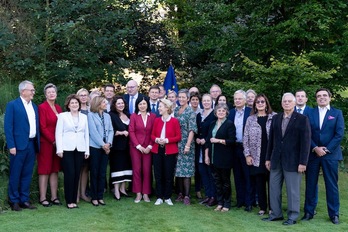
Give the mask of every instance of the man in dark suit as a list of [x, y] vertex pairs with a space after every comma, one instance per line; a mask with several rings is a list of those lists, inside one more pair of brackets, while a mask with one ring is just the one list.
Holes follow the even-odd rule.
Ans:
[[235, 108], [230, 110], [229, 114], [228, 119], [234, 122], [236, 129], [236, 144], [234, 149], [233, 170], [237, 201], [237, 207], [239, 208], [245, 205], [245, 211], [251, 212], [252, 208], [252, 190], [250, 180], [249, 168], [246, 162], [245, 157], [243, 153], [243, 134], [246, 121], [249, 116], [250, 116], [251, 108], [245, 106], [246, 102], [246, 95], [245, 91], [241, 90], [237, 90], [234, 94], [234, 102]]
[[107, 104], [107, 108], [106, 112], [109, 112], [110, 110], [112, 99], [115, 95], [115, 86], [112, 84], [111, 83], [104, 85], [104, 86], [103, 90], [104, 96], [106, 99], [108, 103]]
[[326, 194], [328, 213], [331, 221], [335, 224], [339, 224], [339, 206], [338, 173], [338, 169], [339, 161], [343, 159], [340, 144], [344, 134], [344, 121], [342, 111], [334, 108], [330, 106], [331, 97], [331, 93], [328, 89], [322, 88], [316, 91], [316, 99], [318, 106], [313, 109], [308, 115], [311, 127], [312, 134], [311, 141], [311, 151], [309, 158], [306, 176], [305, 214], [302, 220], [309, 220], [313, 218], [314, 213], [317, 203], [315, 200], [316, 192], [315, 190], [317, 185], [320, 167], [322, 167], [326, 190]]
[[135, 101], [139, 98], [143, 98], [144, 96], [144, 95], [138, 92], [138, 84], [136, 81], [132, 80], [129, 80], [126, 87], [127, 89], [127, 94], [124, 94], [123, 98], [124, 98], [127, 103], [129, 107], [128, 106], [129, 112], [130, 114], [134, 113], [136, 107], [135, 106]]
[[30, 186], [36, 155], [39, 151], [39, 143], [40, 139], [39, 128], [39, 121], [38, 108], [32, 101], [35, 91], [33, 83], [29, 81], [24, 81], [19, 84], [19, 89], [20, 97], [12, 101], [7, 104], [4, 122], [4, 127], [7, 145], [10, 153], [10, 172], [8, 190], [9, 200], [12, 210], [16, 211], [20, 211], [24, 208], [31, 209], [37, 209], [29, 201]]
[[159, 98], [160, 88], [156, 85], [150, 87], [148, 95], [149, 99], [150, 106], [151, 110], [152, 113], [156, 114], [156, 117], [160, 117], [159, 111], [158, 110], [159, 102]]
[[300, 212], [300, 190], [302, 175], [305, 172], [309, 154], [311, 133], [310, 128], [309, 121], [307, 117], [294, 111], [296, 102], [295, 97], [292, 93], [285, 93], [282, 98], [282, 107], [285, 112], [275, 115], [273, 118], [269, 134], [269, 139], [266, 157], [266, 167], [270, 172], [270, 207], [272, 211], [268, 218], [262, 219], [265, 221], [270, 221], [283, 220], [282, 205], [282, 186], [285, 179], [288, 206], [287, 209], [287, 213], [288, 219], [282, 223], [285, 225], [291, 225], [295, 224]]
[[296, 102], [295, 111], [301, 114], [307, 115], [312, 108], [306, 105], [306, 104], [308, 100], [306, 92], [303, 90], [297, 90], [295, 94]]

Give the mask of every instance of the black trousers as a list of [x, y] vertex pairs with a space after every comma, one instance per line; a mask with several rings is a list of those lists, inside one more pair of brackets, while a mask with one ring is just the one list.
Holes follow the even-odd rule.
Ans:
[[231, 208], [231, 201], [232, 195], [231, 186], [231, 182], [230, 178], [231, 174], [231, 168], [219, 168], [213, 165], [212, 166], [212, 174], [215, 181], [216, 189], [216, 194], [218, 205], [220, 205], [226, 208]]
[[174, 178], [174, 171], [176, 163], [177, 160], [176, 155], [165, 155], [165, 152], [164, 147], [159, 147], [159, 149], [158, 154], [154, 154], [153, 157], [154, 173], [156, 184], [156, 194], [157, 198], [161, 198], [168, 199], [171, 197], [173, 188]]
[[103, 199], [105, 183], [106, 179], [106, 172], [108, 161], [108, 156], [102, 148], [98, 149], [99, 148], [90, 147], [90, 192], [92, 200], [101, 200]]
[[64, 188], [65, 198], [66, 204], [76, 203], [77, 199], [78, 185], [79, 183], [80, 173], [84, 158], [84, 152], [80, 152], [75, 149], [74, 151], [64, 151], [63, 153], [63, 157], [61, 161], [63, 171], [64, 175]]
[[258, 203], [261, 211], [262, 210], [267, 211], [268, 206], [269, 198], [267, 194], [268, 190], [269, 189], [267, 184], [269, 179], [269, 173], [258, 173], [260, 174], [252, 175], [250, 176], [251, 180], [251, 182], [255, 183], [256, 190], [258, 197]]

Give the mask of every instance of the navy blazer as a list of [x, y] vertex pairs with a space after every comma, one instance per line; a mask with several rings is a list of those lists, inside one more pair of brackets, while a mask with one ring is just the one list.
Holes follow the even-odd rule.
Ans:
[[[342, 151], [340, 145], [344, 135], [344, 120], [343, 115], [341, 110], [336, 109], [332, 107], [327, 112], [324, 118], [323, 124], [321, 130], [319, 127], [319, 110], [317, 106], [309, 112], [308, 117], [310, 122], [312, 134], [311, 143], [311, 150], [317, 146], [323, 146], [327, 148], [331, 153], [328, 154], [322, 157], [323, 159], [334, 160], [341, 160], [343, 159], [342, 155]], [[309, 159], [313, 159], [318, 158], [315, 152], [311, 152]]]
[[[208, 132], [208, 135], [206, 139], [206, 146], [209, 150], [210, 163], [219, 168], [232, 168], [233, 164], [233, 159], [234, 149], [233, 149], [236, 139], [236, 130], [235, 126], [233, 122], [227, 119], [219, 128], [216, 133], [215, 138], [220, 139], [224, 139], [226, 144], [214, 143], [214, 147], [209, 138], [213, 138], [212, 133], [214, 126], [215, 128], [216, 121], [213, 121], [210, 125]], [[212, 149], [214, 149], [214, 153], [212, 156]]]
[[[128, 108], [129, 110], [129, 105], [130, 95], [129, 94], [125, 94], [124, 93], [123, 98], [126, 102], [127, 106], [128, 104]], [[143, 97], [147, 98], [148, 97], [140, 93], [138, 93], [138, 98], [143, 98]], [[138, 99], [134, 99], [134, 103], [136, 100]], [[136, 106], [134, 109], [134, 113], [135, 111]]]
[[[24, 150], [28, 147], [30, 127], [28, 117], [24, 106], [21, 98], [19, 97], [14, 100], [9, 102], [6, 107], [5, 117], [4, 122], [4, 127], [7, 145], [8, 149], [15, 148], [18, 150]], [[40, 139], [39, 120], [38, 107], [32, 102], [33, 107], [35, 112], [36, 126], [36, 136], [34, 141], [35, 145], [35, 150], [38, 154], [40, 147], [40, 142], [39, 144]]]
[[269, 134], [269, 138], [266, 156], [266, 161], [271, 161], [271, 169], [273, 170], [277, 169], [279, 164], [285, 171], [292, 172], [298, 172], [298, 164], [307, 165], [310, 149], [310, 145], [311, 133], [309, 121], [307, 117], [301, 114], [294, 111], [292, 114], [283, 137], [282, 134], [282, 123], [284, 112], [280, 113], [274, 116], [272, 122]]
[[[302, 114], [308, 116], [309, 112], [314, 108], [312, 108], [307, 105], [306, 106], [303, 111]], [[297, 108], [295, 105], [295, 110], [297, 113]]]
[[155, 114], [157, 116], [155, 117], [160, 117], [161, 115], [159, 113], [158, 109], [159, 105], [159, 101], [157, 101], [155, 112], [152, 112], [152, 104], [150, 100], [149, 101], [151, 111], [150, 112]]
[[[245, 107], [243, 122], [243, 133], [244, 135], [244, 130], [246, 122], [248, 117], [250, 116], [251, 112], [252, 109], [249, 107]], [[229, 112], [229, 114], [228, 119], [232, 121], [234, 123], [236, 112], [236, 108], [232, 108]]]

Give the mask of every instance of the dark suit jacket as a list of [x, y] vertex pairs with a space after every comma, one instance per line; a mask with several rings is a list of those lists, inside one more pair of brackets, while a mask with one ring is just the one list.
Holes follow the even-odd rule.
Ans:
[[[314, 108], [312, 108], [307, 105], [306, 106], [304, 109], [302, 114], [308, 116], [309, 112]], [[295, 110], [297, 113], [297, 108], [295, 105]]]
[[[323, 124], [321, 130], [319, 127], [319, 111], [318, 107], [314, 107], [310, 112], [308, 116], [310, 122], [312, 134], [311, 143], [311, 149], [317, 146], [325, 146], [331, 153], [326, 155], [322, 157], [323, 159], [334, 160], [343, 160], [340, 144], [342, 139], [344, 135], [344, 119], [341, 110], [336, 109], [332, 107], [327, 112], [324, 119]], [[318, 158], [315, 153], [311, 152], [309, 159], [313, 159]]]
[[[114, 135], [114, 137], [111, 149], [116, 150], [125, 150], [128, 148], [129, 140], [129, 136], [120, 135], [116, 136]], [[111, 118], [112, 125], [114, 130], [114, 134], [117, 132], [115, 131], [128, 131], [128, 125], [125, 125], [122, 121], [117, 113], [113, 112], [110, 111], [109, 114]]]
[[[155, 112], [152, 112], [152, 110], [150, 111], [156, 115], [156, 117], [160, 117], [161, 115], [159, 113], [158, 109], [159, 105], [159, 101], [158, 100], [155, 108]], [[150, 109], [152, 109], [152, 104], [150, 100]]]
[[[18, 150], [24, 150], [28, 147], [30, 127], [28, 117], [24, 106], [22, 101], [20, 97], [12, 101], [7, 104], [6, 109], [4, 123], [4, 127], [7, 145], [8, 149], [15, 148]], [[38, 111], [38, 107], [32, 102], [33, 107], [35, 112], [36, 120], [36, 127], [35, 148], [36, 152], [39, 152], [40, 144], [39, 116]]]
[[[207, 142], [207, 137], [209, 130], [210, 124], [217, 119], [215, 115], [213, 110], [202, 122], [202, 118], [201, 113], [198, 113], [197, 118], [196, 116], [197, 130], [197, 134], [195, 134], [195, 139], [197, 138], [202, 139], [204, 138]], [[204, 144], [203, 146], [196, 144], [195, 149], [196, 160], [197, 158], [199, 160], [201, 148], [203, 151], [203, 161], [204, 159], [204, 152], [205, 148]]]
[[147, 117], [147, 121], [146, 126], [145, 128], [144, 123], [142, 119], [142, 116], [135, 113], [131, 115], [130, 120], [129, 130], [130, 144], [131, 147], [137, 147], [135, 146], [140, 145], [145, 148], [149, 145], [153, 145], [153, 141], [151, 141], [151, 134], [156, 115], [152, 113]]
[[307, 165], [309, 152], [310, 152], [310, 142], [311, 134], [309, 121], [307, 117], [294, 111], [291, 117], [288, 125], [285, 132], [284, 136], [282, 136], [282, 122], [284, 113], [280, 113], [274, 116], [273, 115], [273, 119], [270, 130], [268, 146], [266, 157], [266, 161], [271, 161], [271, 169], [273, 170], [279, 168], [279, 164], [285, 171], [292, 172], [298, 172], [298, 164]]
[[[250, 115], [251, 111], [251, 108], [249, 107], [245, 107], [243, 122], [243, 132], [244, 134], [244, 129], [247, 119]], [[234, 108], [232, 108], [229, 112], [229, 114], [228, 119], [232, 121], [233, 122], [234, 122], [236, 113], [236, 109]]]
[[[129, 105], [130, 95], [128, 94], [124, 94], [123, 97], [127, 104], [128, 105], [128, 109], [129, 109]], [[142, 97], [148, 98], [146, 96], [140, 93], [138, 93], [138, 98], [144, 98]], [[134, 99], [134, 103], [136, 100], [138, 99]], [[135, 107], [134, 110], [135, 112]]]
[[[212, 138], [212, 131], [216, 124], [216, 120], [211, 123], [209, 129], [208, 135], [206, 139], [206, 146], [209, 150], [209, 156], [212, 164], [219, 168], [232, 168], [233, 152], [234, 152], [233, 147], [235, 143], [236, 139], [236, 129], [233, 122], [227, 119], [220, 127], [217, 132], [215, 138], [219, 139], [223, 139], [226, 141], [226, 145], [218, 143], [214, 143], [214, 147], [210, 141], [210, 138]], [[212, 151], [214, 148], [214, 153], [212, 158]]]

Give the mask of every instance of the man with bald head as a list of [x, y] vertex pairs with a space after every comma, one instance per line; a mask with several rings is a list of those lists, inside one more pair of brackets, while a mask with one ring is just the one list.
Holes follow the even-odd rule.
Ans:
[[129, 80], [126, 87], [127, 91], [127, 95], [126, 93], [123, 97], [127, 103], [128, 104], [129, 112], [130, 114], [134, 113], [135, 109], [135, 101], [136, 101], [138, 97], [144, 97], [144, 95], [138, 92], [138, 84], [136, 81], [132, 80]]

